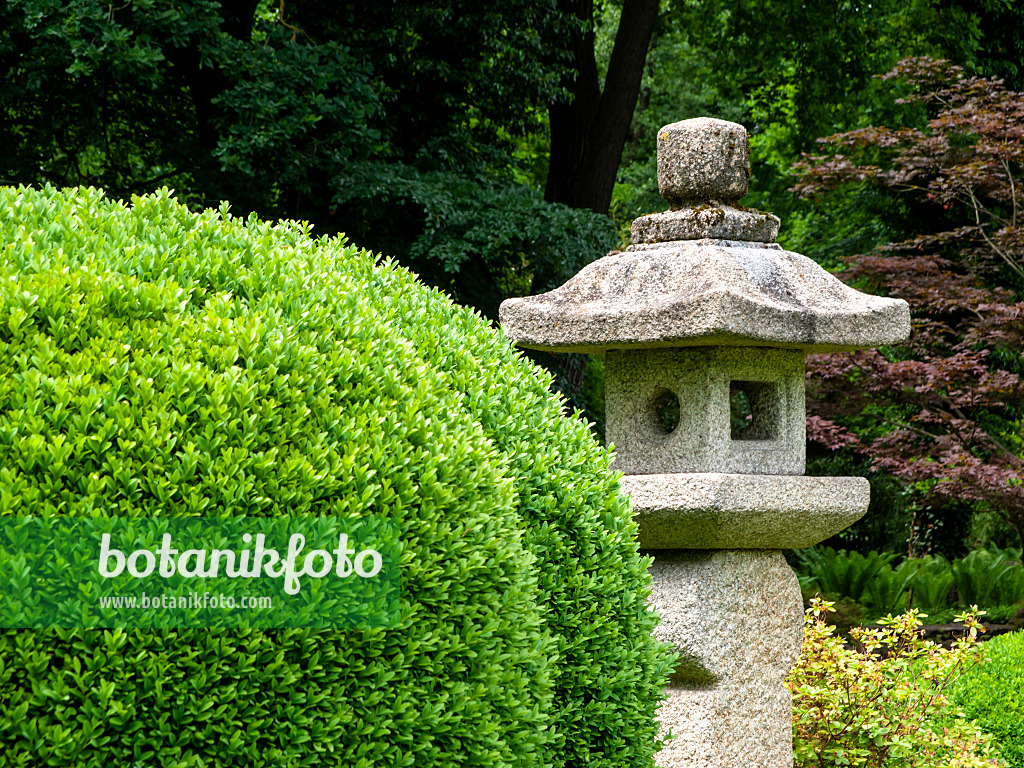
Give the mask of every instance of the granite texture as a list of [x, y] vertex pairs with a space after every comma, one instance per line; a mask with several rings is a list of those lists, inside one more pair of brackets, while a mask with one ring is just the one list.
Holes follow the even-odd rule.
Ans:
[[507, 337], [520, 346], [551, 351], [598, 353], [630, 347], [648, 348], [691, 345], [772, 346], [818, 352], [866, 348], [903, 341], [910, 333], [910, 314], [906, 301], [865, 294], [850, 288], [805, 256], [783, 250], [778, 245], [705, 239], [633, 246], [628, 251], [612, 253], [586, 267], [564, 285], [546, 294], [503, 301], [499, 314]]
[[645, 549], [796, 549], [812, 546], [847, 528], [866, 513], [870, 494], [869, 481], [860, 477], [759, 476], [716, 473], [629, 475], [620, 479], [620, 487], [631, 499], [639, 530], [639, 545]]
[[[770, 475], [802, 475], [805, 470], [806, 431], [803, 354], [799, 351], [751, 347], [684, 347], [672, 349], [608, 351], [605, 360], [606, 439], [615, 449], [614, 469], [629, 475], [712, 472]], [[730, 396], [741, 390], [747, 393], [752, 417], [746, 430], [734, 434], [730, 419]], [[679, 425], [667, 433], [658, 414], [658, 406], [670, 392], [679, 401]]]
[[[655, 554], [651, 602], [662, 619], [656, 633], [682, 655], [659, 713], [662, 726], [676, 734], [655, 758], [662, 768], [792, 768], [791, 699], [782, 682], [800, 653], [802, 608], [798, 581], [778, 549], [811, 545], [846, 527], [866, 512], [869, 488], [862, 478], [805, 478], [804, 353], [868, 348], [903, 341], [910, 333], [909, 307], [905, 301], [868, 295], [848, 287], [809, 258], [774, 245], [779, 219], [734, 205], [748, 192], [749, 164], [747, 134], [741, 125], [702, 117], [665, 126], [658, 133], [658, 184], [672, 210], [639, 218], [632, 226], [634, 245], [600, 258], [549, 294], [503, 301], [498, 314], [507, 338], [523, 347], [559, 352], [606, 353], [606, 437], [616, 452], [613, 468], [622, 471], [621, 489], [632, 497], [642, 548]], [[750, 404], [748, 419], [731, 418], [729, 402], [743, 392]]]
[[749, 175], [749, 148], [746, 130], [742, 125], [712, 118], [702, 117], [663, 126], [658, 133], [657, 143], [659, 192], [670, 204], [681, 205], [692, 202], [707, 201], [733, 203], [747, 194]]
[[779, 230], [780, 220], [774, 215], [752, 209], [742, 209], [727, 205], [714, 205], [707, 203], [700, 203], [669, 211], [647, 215], [635, 219], [631, 227], [632, 243], [640, 244], [709, 238], [770, 243], [774, 242]]
[[670, 728], [675, 735], [656, 756], [656, 765], [666, 768], [791, 768], [791, 697], [782, 682], [798, 657], [802, 635], [802, 606], [798, 581], [780, 552], [759, 550], [691, 551], [657, 551], [651, 570], [653, 581], [651, 601], [662, 619], [655, 635], [672, 645], [682, 656], [658, 715], [663, 730]]

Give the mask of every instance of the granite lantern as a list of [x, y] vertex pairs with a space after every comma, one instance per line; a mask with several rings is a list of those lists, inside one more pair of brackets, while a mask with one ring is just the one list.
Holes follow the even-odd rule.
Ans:
[[632, 497], [642, 548], [654, 555], [652, 600], [662, 619], [658, 634], [681, 654], [658, 718], [676, 734], [656, 758], [659, 766], [791, 767], [791, 697], [782, 682], [798, 656], [802, 633], [801, 598], [797, 580], [779, 550], [814, 545], [851, 524], [866, 512], [870, 490], [865, 478], [805, 477], [804, 355], [808, 353], [864, 348], [901, 341], [910, 334], [909, 309], [904, 301], [867, 295], [848, 287], [805, 256], [783, 250], [775, 241], [780, 221], [772, 215], [739, 206], [749, 179], [748, 142], [742, 125], [700, 117], [666, 126], [658, 133], [658, 184], [671, 210], [638, 218], [632, 225], [633, 246], [592, 263], [564, 285], [546, 294], [504, 301], [499, 314], [507, 336], [520, 346], [539, 350], [606, 354], [606, 437], [614, 447], [623, 490]]

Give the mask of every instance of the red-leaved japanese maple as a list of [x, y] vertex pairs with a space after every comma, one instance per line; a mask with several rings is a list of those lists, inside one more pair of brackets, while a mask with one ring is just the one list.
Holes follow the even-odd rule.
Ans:
[[1024, 323], [1024, 94], [1006, 90], [999, 80], [969, 76], [946, 61], [912, 57], [901, 62], [882, 78], [904, 80], [910, 93], [897, 101], [926, 112], [927, 127], [892, 129], [872, 126], [819, 140], [830, 150], [825, 156], [806, 156], [796, 166], [801, 178], [793, 191], [814, 197], [848, 183], [874, 184], [901, 198], [911, 213], [914, 234], [868, 253], [849, 257], [841, 278], [909, 301], [914, 332], [905, 344], [889, 349], [810, 357], [808, 377], [809, 411], [808, 438], [834, 450], [851, 449], [870, 456], [875, 469], [900, 478], [915, 490], [916, 507], [963, 506], [995, 510], [1024, 538], [1024, 440], [1021, 435], [1024, 389], [1021, 379]]

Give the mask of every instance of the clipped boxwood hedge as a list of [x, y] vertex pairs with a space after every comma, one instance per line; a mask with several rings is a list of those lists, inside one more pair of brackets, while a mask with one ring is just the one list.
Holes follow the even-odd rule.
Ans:
[[232, 218], [225, 209], [192, 214], [165, 190], [123, 205], [92, 189], [0, 189], [0, 514], [277, 514], [384, 515], [401, 527], [403, 595], [399, 628], [386, 630], [0, 630], [0, 766], [352, 766], [648, 766], [658, 745], [654, 713], [668, 669], [667, 651], [650, 636], [656, 618], [644, 604], [650, 578], [634, 542], [634, 526], [603, 451], [580, 421], [564, 417], [547, 375], [526, 361], [478, 316], [418, 283], [412, 274], [334, 238], [314, 239], [303, 224]]
[[1016, 631], [986, 641], [982, 647], [987, 661], [973, 667], [958, 682], [951, 697], [959, 703], [967, 716], [976, 720], [983, 729], [995, 736], [1003, 758], [1011, 768], [1024, 768], [1024, 631]]

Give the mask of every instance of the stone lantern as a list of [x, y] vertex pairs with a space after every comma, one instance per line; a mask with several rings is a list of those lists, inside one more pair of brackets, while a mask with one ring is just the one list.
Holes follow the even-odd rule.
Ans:
[[780, 222], [775, 216], [739, 206], [749, 179], [748, 142], [742, 125], [702, 117], [666, 126], [658, 133], [658, 184], [671, 210], [638, 218], [632, 225], [633, 246], [592, 263], [564, 285], [546, 294], [504, 301], [499, 314], [508, 338], [522, 347], [549, 351], [606, 354], [606, 436], [616, 453], [614, 467], [625, 473], [620, 487], [632, 498], [641, 548], [654, 556], [652, 601], [662, 618], [658, 633], [681, 654], [658, 718], [674, 735], [657, 757], [658, 766], [786, 768], [792, 765], [791, 698], [782, 681], [797, 658], [803, 631], [799, 583], [779, 550], [812, 546], [850, 525], [868, 509], [869, 487], [864, 478], [805, 477], [804, 354], [873, 347], [906, 339], [911, 326], [905, 301], [866, 295], [843, 284], [811, 260], [774, 243]]

